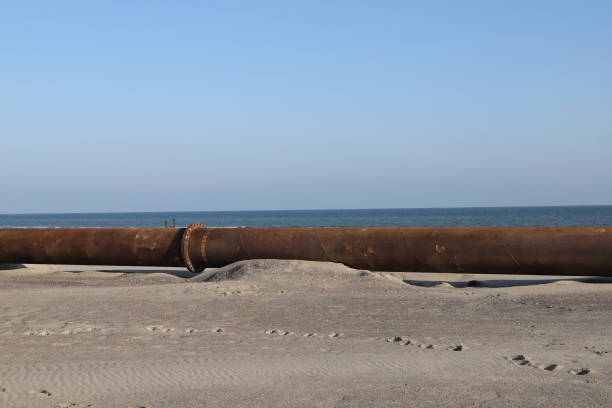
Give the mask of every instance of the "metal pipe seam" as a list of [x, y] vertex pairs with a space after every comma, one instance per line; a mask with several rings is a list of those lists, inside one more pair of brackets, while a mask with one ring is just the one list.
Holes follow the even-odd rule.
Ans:
[[181, 255], [186, 268], [193, 273], [197, 273], [204, 270], [208, 263], [206, 255], [206, 242], [208, 233], [208, 229], [201, 223], [193, 223], [184, 230], [181, 240]]

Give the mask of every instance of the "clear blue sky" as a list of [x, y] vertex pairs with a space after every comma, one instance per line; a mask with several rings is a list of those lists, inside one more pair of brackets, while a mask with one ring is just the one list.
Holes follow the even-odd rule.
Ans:
[[3, 1], [0, 6], [0, 213], [118, 211], [278, 209], [463, 206], [612, 204], [612, 1], [457, 1], [281, 1], [244, 2], [120, 1]]

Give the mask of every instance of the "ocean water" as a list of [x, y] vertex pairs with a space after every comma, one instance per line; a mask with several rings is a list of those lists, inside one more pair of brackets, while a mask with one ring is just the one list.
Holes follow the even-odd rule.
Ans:
[[356, 227], [382, 226], [386, 227], [409, 226], [569, 226], [612, 225], [612, 206], [560, 206], [554, 207], [431, 208], [412, 209], [312, 210], [270, 211], [214, 211], [192, 212], [139, 212], [115, 213], [32, 214], [0, 215], [0, 228], [51, 227], [164, 227], [166, 220], [171, 227], [175, 218], [177, 227], [183, 227], [197, 221], [212, 227], [323, 227], [327, 226]]

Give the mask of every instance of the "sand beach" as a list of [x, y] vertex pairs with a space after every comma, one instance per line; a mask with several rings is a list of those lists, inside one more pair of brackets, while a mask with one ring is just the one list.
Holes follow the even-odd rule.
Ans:
[[390, 406], [405, 407], [528, 406], [533, 407], [610, 406], [612, 402], [612, 278], [587, 278], [407, 273], [376, 273], [351, 269], [339, 264], [294, 261], [258, 260], [241, 262], [194, 276], [180, 268], [94, 267], [55, 265], [4, 266], [0, 273], [0, 407], [131, 407], [286, 406], [321, 407]]

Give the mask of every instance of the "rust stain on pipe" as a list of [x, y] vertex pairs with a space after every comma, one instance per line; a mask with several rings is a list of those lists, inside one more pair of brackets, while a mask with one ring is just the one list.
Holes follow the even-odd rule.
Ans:
[[112, 229], [94, 228], [72, 229], [0, 229], [0, 263], [40, 263], [168, 266], [184, 266], [195, 272], [207, 267], [218, 267], [246, 259], [292, 259], [339, 262], [354, 268], [382, 271], [415, 271], [432, 272], [578, 275], [591, 276], [612, 276], [612, 232], [610, 227], [489, 227], [399, 228], [207, 228], [200, 224], [193, 224], [187, 228], [140, 228]]

